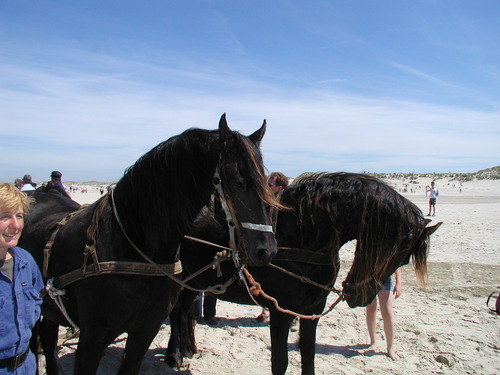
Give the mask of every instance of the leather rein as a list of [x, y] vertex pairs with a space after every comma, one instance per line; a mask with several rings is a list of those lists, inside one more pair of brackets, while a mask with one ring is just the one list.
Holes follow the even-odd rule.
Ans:
[[[335, 287], [318, 283], [305, 276], [298, 275], [290, 271], [271, 263], [267, 266], [275, 269], [287, 275], [324, 290], [335, 293], [339, 296], [322, 314], [304, 315], [287, 309], [281, 308], [278, 301], [273, 297], [264, 292], [261, 286], [253, 277], [245, 265], [239, 265], [235, 260], [236, 272], [223, 284], [219, 284], [214, 286], [210, 286], [206, 289], [196, 289], [185, 285], [188, 289], [200, 292], [210, 292], [215, 295], [225, 293], [228, 286], [229, 286], [238, 279], [242, 280], [250, 297], [256, 305], [262, 306], [256, 301], [254, 297], [261, 296], [273, 303], [277, 311], [301, 318], [313, 320], [318, 319], [332, 311], [336, 305], [345, 299], [343, 292]], [[328, 256], [311, 251], [298, 248], [286, 247], [277, 247], [282, 252], [273, 259], [278, 260], [292, 261], [317, 265], [332, 265], [331, 260]], [[221, 277], [220, 266], [220, 262], [228, 260], [232, 258], [231, 254], [236, 250], [231, 247], [226, 247], [209, 241], [185, 235], [184, 238], [224, 250], [216, 254], [214, 262], [211, 263], [190, 275], [182, 281], [186, 282], [196, 277], [200, 274], [211, 268], [217, 268], [218, 272], [216, 277]], [[273, 219], [272, 221], [275, 229], [277, 222], [277, 209], [273, 209], [272, 214]]]
[[[244, 281], [249, 295], [256, 304], [261, 305], [254, 299], [259, 295], [273, 303], [277, 311], [291, 315], [303, 319], [308, 319], [313, 320], [318, 319], [332, 311], [336, 305], [346, 299], [342, 291], [331, 286], [320, 284], [304, 276], [299, 275], [271, 263], [267, 265], [287, 275], [298, 279], [305, 283], [307, 283], [330, 292], [336, 293], [339, 297], [329, 307], [329, 308], [320, 314], [305, 315], [280, 307], [279, 302], [273, 297], [267, 294], [246, 268], [240, 270], [240, 276]], [[294, 255], [293, 257], [285, 256], [285, 260], [296, 261], [319, 265], [330, 265], [332, 260], [324, 261], [324, 255], [319, 255], [313, 252], [301, 249], [286, 247], [278, 247], [278, 250], [286, 250]], [[276, 228], [278, 219], [278, 210], [273, 207], [272, 214], [272, 219], [273, 227]], [[277, 195], [278, 201], [281, 198], [282, 190]], [[308, 253], [307, 260], [304, 259], [304, 253]]]

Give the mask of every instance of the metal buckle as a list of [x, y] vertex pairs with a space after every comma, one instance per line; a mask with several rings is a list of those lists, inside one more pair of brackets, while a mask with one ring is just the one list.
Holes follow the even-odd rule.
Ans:
[[12, 362], [11, 367], [12, 370], [16, 370], [24, 361], [24, 360], [26, 353], [26, 352], [19, 355], [15, 356]]

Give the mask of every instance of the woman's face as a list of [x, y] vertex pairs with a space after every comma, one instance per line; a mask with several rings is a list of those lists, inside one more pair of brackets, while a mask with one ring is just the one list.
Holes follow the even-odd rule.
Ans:
[[11, 211], [0, 211], [0, 249], [5, 250], [12, 247], [16, 246], [20, 237], [22, 230], [24, 226], [24, 212], [20, 206], [17, 210]]

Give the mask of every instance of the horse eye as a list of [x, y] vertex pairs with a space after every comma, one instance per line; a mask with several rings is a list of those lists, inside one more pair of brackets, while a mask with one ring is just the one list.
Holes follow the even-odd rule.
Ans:
[[235, 185], [238, 189], [245, 190], [246, 188], [246, 184], [244, 180], [240, 179], [236, 180], [235, 181]]

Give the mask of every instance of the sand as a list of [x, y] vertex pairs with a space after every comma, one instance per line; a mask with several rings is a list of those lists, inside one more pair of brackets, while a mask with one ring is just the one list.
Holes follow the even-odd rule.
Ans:
[[[429, 259], [429, 277], [427, 291], [418, 288], [411, 265], [403, 268], [403, 294], [394, 304], [396, 327], [395, 345], [400, 359], [395, 362], [385, 355], [385, 343], [381, 320], [378, 329], [379, 350], [365, 351], [368, 340], [364, 308], [351, 309], [343, 302], [319, 321], [317, 339], [316, 374], [500, 374], [500, 316], [490, 312], [485, 303], [489, 294], [500, 289], [500, 180], [467, 182], [462, 185], [444, 180], [436, 180], [440, 193], [433, 222], [443, 221], [441, 228], [432, 236]], [[181, 369], [172, 370], [161, 360], [169, 338], [169, 326], [166, 320], [142, 363], [141, 374], [271, 374], [269, 327], [265, 324], [257, 324], [254, 319], [261, 312], [258, 306], [245, 306], [218, 301], [217, 316], [220, 320], [217, 329], [201, 323], [196, 326], [196, 334], [199, 353], [187, 360]], [[118, 368], [126, 335], [122, 335], [107, 351], [100, 365], [99, 374], [114, 374]], [[65, 374], [71, 374], [77, 340], [69, 340], [59, 351], [61, 371]], [[289, 335], [289, 365], [287, 374], [300, 374], [300, 356], [297, 343], [299, 334], [294, 332]], [[427, 200], [424, 187], [431, 180], [421, 179], [419, 185], [410, 185], [414, 192], [401, 193], [427, 213]], [[87, 193], [73, 193], [73, 199], [81, 203], [91, 203], [100, 197], [99, 190], [90, 185]], [[336, 285], [340, 286], [349, 265], [354, 244], [350, 243], [341, 250], [343, 269]], [[403, 188], [405, 181], [388, 180], [397, 190]], [[334, 302], [335, 296], [331, 295], [328, 302]]]

